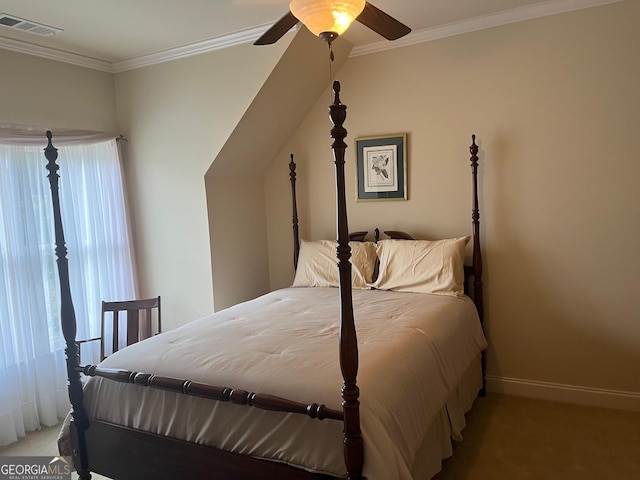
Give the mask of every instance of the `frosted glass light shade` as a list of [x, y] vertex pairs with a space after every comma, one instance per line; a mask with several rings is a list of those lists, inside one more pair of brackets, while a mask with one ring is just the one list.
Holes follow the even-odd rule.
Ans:
[[290, 12], [309, 29], [313, 33], [319, 36], [323, 33], [328, 32], [339, 35], [345, 32], [350, 25], [363, 10], [365, 5], [365, 0], [293, 0], [290, 4]]

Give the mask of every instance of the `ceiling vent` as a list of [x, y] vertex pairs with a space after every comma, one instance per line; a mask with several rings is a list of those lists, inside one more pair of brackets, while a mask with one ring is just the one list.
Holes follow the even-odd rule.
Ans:
[[61, 29], [48, 26], [3, 13], [4, 14], [0, 14], [0, 25], [14, 29], [16, 29], [44, 36], [49, 36], [64, 31]]

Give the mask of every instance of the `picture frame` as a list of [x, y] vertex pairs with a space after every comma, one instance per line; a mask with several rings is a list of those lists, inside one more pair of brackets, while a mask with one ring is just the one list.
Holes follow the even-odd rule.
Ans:
[[368, 200], [407, 200], [407, 173], [406, 134], [397, 134], [381, 136], [355, 138], [357, 162], [356, 166], [357, 196], [357, 201]]

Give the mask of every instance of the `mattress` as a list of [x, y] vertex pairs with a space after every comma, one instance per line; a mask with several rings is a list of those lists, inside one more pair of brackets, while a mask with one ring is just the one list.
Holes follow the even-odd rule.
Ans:
[[[360, 415], [365, 452], [364, 475], [371, 480], [413, 480], [416, 466], [420, 464], [425, 438], [442, 423], [450, 435], [452, 422], [460, 425], [460, 416], [470, 405], [470, 389], [458, 390], [461, 383], [479, 385], [479, 354], [487, 346], [473, 302], [467, 297], [370, 290], [353, 290], [353, 301], [359, 348]], [[283, 397], [303, 403], [318, 403], [340, 411], [342, 379], [338, 359], [339, 319], [339, 290], [335, 288], [290, 288], [279, 290], [203, 318], [121, 350], [104, 360], [100, 366], [156, 374]], [[328, 419], [320, 421], [300, 415], [268, 411], [93, 378], [85, 386], [85, 404], [89, 417], [278, 462], [337, 477], [345, 475], [342, 441], [342, 422]], [[447, 412], [447, 407], [457, 412], [457, 421]], [[442, 457], [447, 454], [446, 446], [438, 445]]]

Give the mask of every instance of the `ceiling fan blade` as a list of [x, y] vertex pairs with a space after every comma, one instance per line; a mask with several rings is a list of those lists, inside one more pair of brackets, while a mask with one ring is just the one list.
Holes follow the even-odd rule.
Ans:
[[293, 27], [298, 23], [298, 20], [290, 11], [281, 18], [273, 25], [260, 37], [254, 42], [254, 45], [267, 45], [275, 43], [277, 41]]
[[366, 1], [365, 7], [361, 14], [357, 17], [357, 22], [358, 21], [385, 38], [389, 40], [395, 40], [404, 36], [411, 32], [411, 29], [405, 25]]

